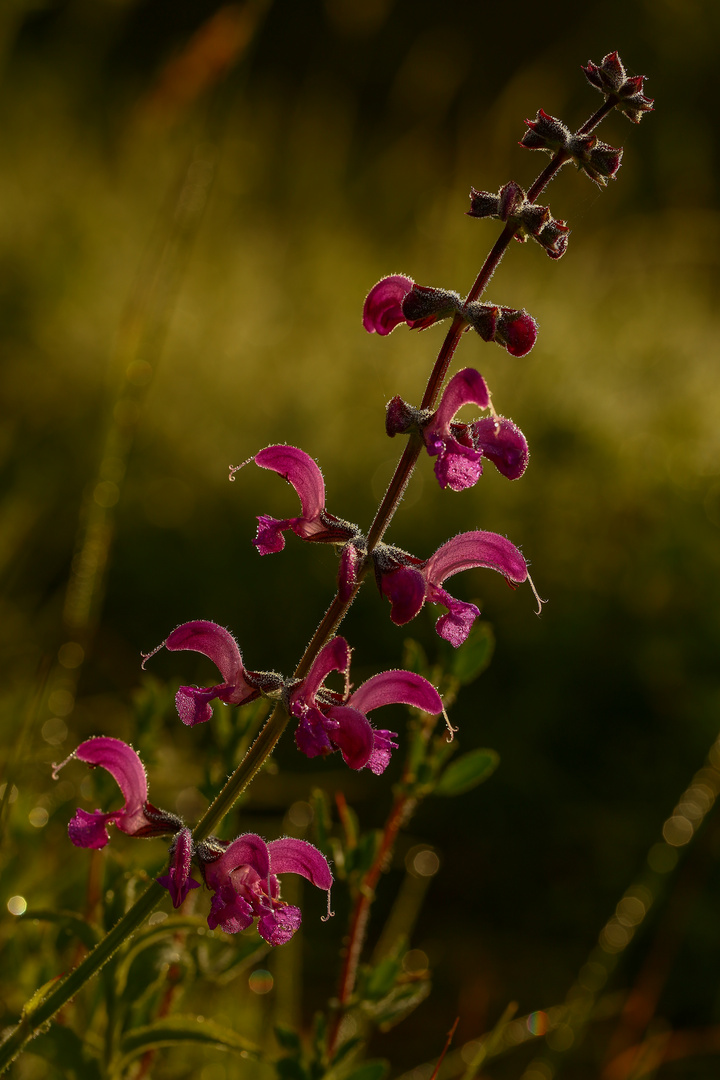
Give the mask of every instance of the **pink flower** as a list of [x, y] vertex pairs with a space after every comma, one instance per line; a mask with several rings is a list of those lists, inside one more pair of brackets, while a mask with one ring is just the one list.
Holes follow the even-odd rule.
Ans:
[[[414, 673], [402, 670], [392, 670], [376, 674], [351, 693], [349, 679], [350, 651], [345, 638], [337, 637], [326, 644], [315, 660], [307, 676], [291, 694], [289, 703], [290, 713], [300, 721], [296, 731], [296, 742], [300, 751], [310, 757], [323, 756], [339, 750], [347, 765], [356, 770], [367, 767], [376, 774], [382, 773], [388, 765], [396, 736], [392, 731], [373, 729], [366, 714], [386, 704], [399, 703], [413, 706], [435, 716], [442, 711], [442, 702], [435, 688], [424, 678]], [[332, 670], [344, 673], [346, 685], [343, 694], [324, 688], [323, 683]]]
[[379, 545], [374, 554], [381, 591], [391, 601], [391, 619], [397, 625], [403, 625], [415, 618], [426, 601], [443, 605], [449, 610], [437, 620], [436, 632], [456, 648], [463, 643], [480, 611], [474, 604], [458, 601], [447, 593], [441, 586], [445, 579], [463, 570], [478, 567], [491, 568], [501, 573], [513, 587], [523, 582], [528, 576], [527, 565], [520, 551], [504, 537], [490, 532], [477, 530], [458, 535], [445, 543], [425, 562], [396, 549]]
[[201, 887], [200, 883], [190, 876], [191, 864], [194, 848], [191, 832], [188, 828], [184, 828], [176, 835], [170, 850], [170, 867], [167, 874], [157, 879], [158, 883], [169, 890], [174, 908], [179, 908], [191, 890]]
[[218, 857], [209, 844], [198, 845], [197, 853], [201, 860], [205, 881], [214, 894], [207, 924], [214, 930], [218, 925], [227, 933], [236, 933], [248, 928], [258, 917], [258, 932], [270, 945], [277, 946], [290, 940], [301, 923], [300, 909], [281, 900], [277, 875], [288, 872], [299, 874], [328, 894], [328, 917], [330, 890], [333, 879], [326, 859], [312, 844], [298, 839], [284, 838], [266, 843], [260, 836], [249, 833], [236, 837]]
[[189, 650], [204, 654], [216, 665], [223, 677], [223, 683], [206, 688], [181, 686], [176, 694], [175, 700], [178, 713], [183, 723], [189, 727], [212, 719], [211, 701], [216, 698], [227, 704], [242, 705], [248, 703], [261, 695], [280, 689], [283, 684], [282, 677], [273, 672], [251, 672], [244, 669], [238, 644], [228, 630], [211, 621], [196, 620], [179, 625], [165, 641], [150, 653], [144, 655], [143, 668], [148, 659], [164, 647], [171, 651]]
[[176, 815], [155, 808], [148, 800], [148, 787], [145, 769], [137, 753], [126, 742], [110, 737], [100, 736], [85, 741], [62, 763], [53, 767], [53, 778], [57, 779], [58, 773], [73, 757], [94, 767], [100, 766], [110, 773], [116, 781], [125, 800], [122, 809], [105, 813], [98, 809], [91, 813], [79, 808], [68, 826], [69, 838], [75, 846], [96, 849], [103, 848], [109, 841], [107, 825], [111, 823], [128, 835], [146, 838], [179, 832], [183, 824]]
[[302, 539], [317, 542], [342, 543], [357, 536], [359, 531], [357, 527], [334, 516], [325, 510], [325, 491], [322, 473], [314, 460], [300, 449], [286, 445], [276, 445], [265, 448], [256, 455], [254, 460], [260, 467], [277, 472], [295, 488], [301, 503], [301, 516], [280, 520], [264, 515], [258, 517], [259, 524], [256, 538], [253, 542], [261, 555], [278, 552], [284, 549], [285, 541], [282, 532], [290, 529]]
[[477, 371], [467, 368], [455, 374], [445, 388], [438, 408], [431, 421], [423, 428], [423, 436], [429, 455], [437, 457], [435, 472], [441, 488], [449, 487], [456, 492], [474, 485], [482, 474], [482, 456], [491, 459], [502, 474], [514, 480], [523, 474], [528, 458], [527, 444], [520, 430], [509, 419], [488, 417], [471, 424], [453, 422], [455, 415], [464, 404], [475, 404], [484, 409], [489, 407], [490, 399], [485, 382]]
[[370, 291], [363, 306], [363, 325], [366, 331], [384, 336], [390, 333], [399, 325], [404, 323], [413, 329], [424, 329], [435, 322], [455, 314], [462, 306], [462, 298], [455, 292], [415, 284], [412, 279], [403, 275], [392, 275], [381, 279]]
[[492, 341], [505, 347], [511, 355], [521, 357], [530, 352], [536, 341], [538, 329], [536, 321], [524, 310], [473, 301], [464, 307], [463, 316], [466, 320], [485, 341]]

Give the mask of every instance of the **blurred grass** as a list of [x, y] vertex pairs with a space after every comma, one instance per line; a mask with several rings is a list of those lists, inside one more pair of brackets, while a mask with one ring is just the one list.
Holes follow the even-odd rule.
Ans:
[[[637, 128], [611, 116], [600, 135], [626, 150], [619, 181], [604, 193], [566, 169], [546, 199], [573, 229], [567, 256], [555, 265], [535, 245], [513, 245], [487, 293], [496, 302], [526, 306], [542, 325], [538, 345], [523, 361], [467, 335], [457, 358], [484, 371], [497, 408], [525, 430], [533, 456], [523, 481], [511, 485], [490, 471], [471, 493], [439, 492], [426, 458], [392, 528], [391, 539], [424, 557], [452, 533], [476, 526], [506, 534], [523, 548], [548, 607], [536, 621], [531, 596], [477, 573], [452, 583], [463, 600], [479, 597], [497, 632], [498, 653], [479, 690], [457, 703], [463, 746], [495, 745], [503, 761], [496, 778], [468, 801], [465, 819], [422, 816], [417, 830], [447, 849], [419, 934], [438, 972], [445, 1030], [462, 1002], [468, 1038], [513, 997], [529, 1010], [562, 998], [591, 942], [718, 729], [720, 401], [716, 299], [718, 286], [717, 138], [711, 110], [719, 11], [709, 2], [593, 5], [565, 25], [566, 5], [517, 13], [526, 33], [504, 50], [501, 20], [484, 5], [371, 4], [361, 26], [352, 4], [307, 4], [306, 23], [280, 3], [261, 11], [236, 65], [217, 69], [216, 84], [179, 103], [161, 95], [179, 59], [197, 56], [214, 7], [66, 3], [22, 10], [8, 30], [0, 111], [6, 154], [0, 178], [0, 397], [2, 745], [9, 761], [41, 672], [68, 638], [62, 615], [83, 505], [91, 505], [109, 425], [127, 367], [121, 331], [148, 260], [168, 230], [178, 186], [192, 160], [214, 159], [215, 175], [161, 346], [147, 361], [156, 374], [138, 392], [105, 580], [84, 667], [57, 669], [51, 689], [78, 695], [73, 712], [38, 707], [10, 816], [2, 884], [44, 906], [55, 901], [59, 871], [69, 903], [87, 872], [85, 852], [69, 851], [63, 834], [76, 792], [50, 783], [47, 765], [92, 733], [139, 739], [131, 696], [140, 684], [139, 657], [180, 621], [203, 616], [232, 627], [250, 667], [291, 670], [333, 592], [334, 555], [290, 540], [284, 555], [260, 560], [250, 543], [256, 513], [293, 514], [295, 496], [274, 477], [248, 467], [229, 486], [226, 471], [271, 441], [299, 444], [324, 467], [330, 511], [367, 525], [401, 446], [383, 435], [383, 404], [395, 393], [417, 401], [443, 330], [369, 338], [359, 323], [362, 298], [379, 276], [402, 271], [425, 283], [467, 290], [496, 231], [464, 216], [470, 184], [494, 190], [511, 177], [527, 186], [543, 162], [514, 145], [537, 106], [579, 124], [598, 102], [577, 67], [617, 46], [632, 70], [648, 73], [658, 109]], [[147, 742], [151, 775], [167, 801], [202, 784], [198, 747], [212, 754], [212, 731], [178, 732], [169, 691], [162, 690]], [[717, 984], [699, 958], [715, 945], [712, 919], [699, 915], [692, 949], [661, 1007], [685, 1023], [717, 1021]], [[357, 675], [400, 663], [403, 637], [369, 588], [346, 620]], [[278, 756], [290, 779], [266, 777], [246, 812], [278, 830], [284, 808], [314, 779], [287, 745]], [[152, 674], [190, 683], [212, 677], [201, 661], [158, 656]], [[417, 1052], [403, 1049], [408, 1065], [434, 1052], [418, 1011]], [[427, 613], [410, 629], [433, 649], [432, 621]], [[330, 992], [332, 966], [318, 974], [312, 1001]], [[5, 1013], [14, 1014], [23, 994], [3, 986]], [[49, 809], [46, 827], [28, 825], [35, 806]], [[360, 782], [354, 795], [367, 801], [378, 788]], [[717, 901], [717, 872], [706, 894]]]

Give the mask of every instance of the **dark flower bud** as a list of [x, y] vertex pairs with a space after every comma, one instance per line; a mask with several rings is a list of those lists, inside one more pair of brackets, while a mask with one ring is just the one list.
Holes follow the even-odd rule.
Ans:
[[[523, 227], [525, 234], [530, 235], [536, 238], [546, 224], [552, 220], [551, 213], [548, 207], [537, 204], [533, 204], [527, 203], [522, 210], [521, 218]], [[525, 235], [520, 239], [526, 239]]]
[[401, 305], [403, 315], [408, 324], [415, 329], [423, 329], [437, 321], [454, 315], [462, 305], [462, 299], [457, 292], [414, 284], [406, 296]]
[[463, 314], [465, 319], [480, 336], [487, 342], [494, 341], [500, 309], [495, 305], [474, 301], [466, 305]]
[[569, 228], [564, 221], [552, 220], [534, 237], [544, 249], [549, 257], [556, 259], [562, 257], [567, 249], [569, 233]]
[[591, 61], [582, 69], [590, 84], [609, 98], [614, 98], [616, 107], [633, 122], [638, 123], [644, 112], [653, 110], [653, 100], [644, 96], [643, 87], [645, 76], [628, 77], [617, 51], [606, 55], [598, 66]]
[[422, 424], [432, 413], [428, 410], [422, 410], [414, 407], [405, 402], [402, 398], [397, 395], [388, 402], [386, 409], [386, 431], [389, 437], [393, 437], [397, 434], [406, 434], [413, 430], [420, 430]]
[[559, 120], [539, 109], [536, 118], [532, 120], [526, 120], [529, 129], [520, 141], [520, 145], [529, 149], [547, 151], [551, 153], [566, 149], [571, 136], [570, 130]]
[[525, 191], [515, 182], [511, 180], [501, 188], [499, 194], [498, 216], [502, 221], [506, 221], [511, 217], [516, 216], [526, 201]]
[[495, 218], [499, 216], [499, 196], [485, 191], [481, 191], [471, 188], [470, 196], [471, 200], [471, 209], [467, 212], [468, 216], [479, 218], [487, 217], [491, 217]]
[[526, 311], [507, 308], [501, 308], [495, 338], [496, 342], [504, 346], [511, 355], [521, 357], [527, 354], [534, 346], [537, 336], [537, 323]]
[[525, 355], [533, 348], [537, 335], [537, 323], [526, 311], [473, 301], [464, 308], [463, 315], [466, 320], [485, 341], [493, 341], [506, 348], [511, 355], [520, 357]]
[[579, 170], [584, 171], [589, 178], [602, 187], [606, 186], [608, 179], [614, 179], [620, 167], [623, 152], [622, 148], [617, 149], [591, 135], [585, 136], [573, 136], [569, 143], [568, 148]]

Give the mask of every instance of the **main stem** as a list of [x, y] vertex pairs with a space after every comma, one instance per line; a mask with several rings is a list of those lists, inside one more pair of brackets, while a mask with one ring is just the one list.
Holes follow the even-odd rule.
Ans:
[[[113, 955], [126, 939], [132, 935], [165, 895], [165, 890], [154, 881], [102, 941], [36, 1008], [24, 1012], [18, 1025], [0, 1047], [0, 1072], [6, 1068], [41, 1027], [50, 1020]], [[277, 743], [289, 721], [289, 715], [282, 704], [278, 703], [243, 760], [193, 830], [193, 839], [199, 842], [211, 833], [259, 771]], [[407, 796], [399, 796], [387, 825], [381, 850], [366, 878], [367, 896], [358, 901], [353, 918], [340, 989], [341, 1002], [346, 1003], [352, 991], [374, 889], [407, 809]], [[410, 480], [423, 445], [421, 436], [411, 436], [368, 532], [367, 556], [381, 542]], [[295, 672], [297, 678], [304, 677], [322, 648], [337, 630], [370, 568], [370, 561], [367, 557], [359, 579], [348, 598], [336, 595], [311, 640]], [[467, 325], [458, 314], [449, 328], [427, 383], [421, 407], [428, 410], [434, 407], [461, 335]], [[488, 255], [466, 299], [466, 303], [476, 300], [482, 295], [516, 232], [512, 225], [507, 224]], [[528, 200], [534, 201], [569, 158], [565, 152], [558, 151], [527, 192]], [[612, 96], [578, 129], [578, 134], [589, 134], [616, 104]]]

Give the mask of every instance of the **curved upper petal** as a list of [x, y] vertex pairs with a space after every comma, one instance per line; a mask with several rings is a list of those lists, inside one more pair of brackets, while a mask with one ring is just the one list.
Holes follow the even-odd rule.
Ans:
[[196, 620], [179, 625], [165, 640], [165, 647], [171, 651], [189, 650], [204, 654], [214, 663], [221, 673], [225, 682], [236, 685], [242, 682], [243, 666], [241, 653], [233, 635], [226, 629], [212, 621]]
[[332, 887], [333, 879], [327, 860], [315, 846], [306, 841], [289, 837], [268, 842], [271, 872], [277, 874], [288, 872], [300, 874], [317, 887], [326, 891]]
[[110, 773], [118, 784], [125, 800], [125, 806], [122, 811], [116, 813], [126, 819], [126, 826], [135, 815], [145, 820], [143, 810], [148, 797], [148, 789], [146, 771], [139, 756], [133, 748], [121, 740], [112, 737], [98, 736], [81, 743], [75, 752], [75, 757], [92, 766], [100, 766]]
[[318, 465], [308, 454], [298, 448], [287, 445], [274, 445], [261, 450], [254, 459], [258, 466], [277, 472], [295, 488], [301, 503], [303, 517], [307, 519], [316, 519], [325, 505], [325, 491], [323, 478]]
[[441, 546], [426, 563], [424, 572], [427, 582], [434, 585], [440, 585], [446, 578], [466, 569], [478, 567], [492, 568], [502, 574], [510, 581], [517, 585], [527, 579], [527, 564], [521, 553], [509, 540], [497, 534], [481, 530], [474, 530], [454, 537]]
[[391, 619], [397, 625], [403, 625], [413, 619], [419, 612], [423, 605], [425, 597], [425, 581], [421, 571], [412, 567], [401, 567], [381, 575], [381, 588], [383, 595], [387, 596], [391, 603]]
[[428, 680], [416, 673], [404, 670], [390, 670], [375, 675], [362, 684], [349, 698], [348, 704], [363, 713], [367, 713], [386, 704], [397, 703], [413, 706], [433, 715], [439, 714], [442, 710], [442, 701], [436, 689]]
[[206, 866], [205, 877], [208, 886], [216, 891], [229, 882], [231, 873], [243, 867], [250, 867], [262, 881], [266, 881], [270, 871], [270, 865], [268, 847], [265, 841], [256, 834], [247, 833], [235, 838], [220, 857]]
[[484, 409], [489, 406], [490, 399], [486, 383], [480, 373], [470, 367], [458, 372], [451, 378], [444, 391], [436, 413], [427, 430], [432, 432], [440, 430], [447, 431], [452, 420], [456, 414], [463, 405], [473, 403]]
[[366, 716], [355, 708], [343, 705], [330, 707], [326, 711], [327, 718], [337, 723], [332, 728], [328, 727], [327, 732], [331, 741], [340, 751], [347, 765], [356, 770], [363, 768], [367, 763], [373, 751], [374, 740], [372, 727]]
[[350, 650], [345, 639], [338, 635], [330, 641], [323, 647], [313, 663], [305, 679], [291, 697], [291, 703], [312, 703], [317, 693], [328, 674], [333, 671], [347, 672], [350, 662]]
[[368, 333], [376, 332], [382, 336], [389, 334], [395, 327], [406, 322], [401, 303], [414, 286], [413, 280], [403, 275], [390, 275], [380, 280], [370, 291], [364, 303], [363, 312], [363, 326]]

